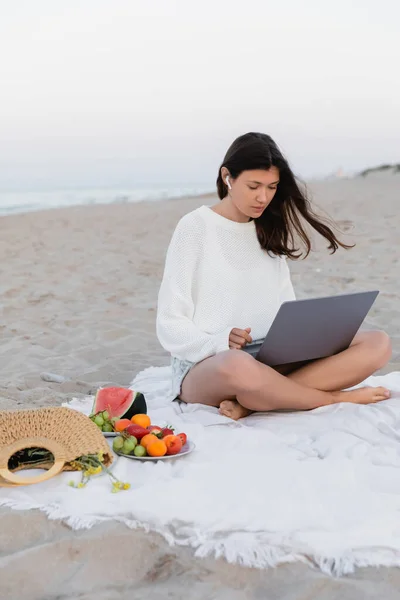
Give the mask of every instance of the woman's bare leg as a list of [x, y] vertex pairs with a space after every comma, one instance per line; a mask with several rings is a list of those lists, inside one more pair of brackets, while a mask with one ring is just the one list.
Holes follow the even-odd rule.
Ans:
[[271, 368], [260, 363], [249, 355], [239, 350], [231, 350], [216, 355], [199, 363], [191, 370], [183, 381], [181, 399], [188, 403], [201, 403], [218, 407], [226, 400], [237, 400], [241, 406], [250, 411], [266, 411], [283, 409], [306, 410], [339, 402], [350, 402], [366, 404], [379, 401], [389, 397], [390, 393], [383, 388], [367, 388], [346, 392], [329, 392], [311, 388], [290, 379]]
[[392, 350], [389, 336], [381, 331], [371, 331], [367, 332], [361, 332], [357, 334], [349, 348], [336, 355], [314, 361], [292, 372], [288, 376], [291, 380], [306, 386], [325, 391], [337, 391], [357, 385], [385, 365], [390, 359]]
[[[333, 392], [342, 390], [360, 383], [386, 364], [390, 359], [392, 350], [389, 336], [385, 333], [380, 331], [359, 332], [348, 349], [334, 356], [310, 362], [304, 366], [292, 368], [288, 365], [278, 367], [278, 371], [294, 381], [311, 388]], [[220, 406], [221, 413], [236, 419], [246, 416], [251, 412], [233, 401], [225, 401]]]

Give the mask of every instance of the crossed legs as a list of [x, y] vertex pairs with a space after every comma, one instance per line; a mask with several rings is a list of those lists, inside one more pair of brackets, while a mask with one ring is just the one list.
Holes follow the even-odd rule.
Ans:
[[188, 403], [201, 403], [219, 407], [221, 413], [236, 420], [254, 411], [266, 411], [283, 409], [306, 410], [338, 402], [350, 402], [366, 404], [389, 398], [391, 393], [383, 388], [362, 388], [350, 391], [341, 391], [361, 382], [389, 361], [391, 354], [391, 345], [389, 337], [384, 332], [373, 332], [362, 332], [357, 335], [348, 349], [334, 356], [314, 361], [284, 374], [278, 369], [274, 369], [260, 363], [249, 355], [239, 350], [231, 350], [220, 353], [197, 364], [188, 374], [182, 384], [181, 399]]

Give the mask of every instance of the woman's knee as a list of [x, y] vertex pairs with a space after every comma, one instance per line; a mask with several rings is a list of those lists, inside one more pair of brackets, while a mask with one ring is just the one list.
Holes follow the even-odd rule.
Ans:
[[389, 361], [392, 355], [392, 346], [391, 341], [389, 336], [386, 332], [382, 331], [369, 331], [368, 334], [368, 342], [370, 346], [371, 350], [371, 357], [374, 363], [375, 369], [379, 369], [385, 366]]
[[259, 372], [260, 366], [254, 358], [248, 354], [240, 350], [230, 350], [225, 352], [221, 353], [218, 368], [218, 372], [219, 376], [229, 383], [229, 387], [236, 393], [246, 390], [250, 390], [254, 386], [258, 386]]

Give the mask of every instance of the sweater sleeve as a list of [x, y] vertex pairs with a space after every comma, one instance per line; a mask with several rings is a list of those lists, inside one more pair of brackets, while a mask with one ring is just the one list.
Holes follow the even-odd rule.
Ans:
[[167, 252], [164, 273], [158, 297], [157, 319], [156, 326], [158, 339], [165, 350], [175, 357], [193, 362], [198, 362], [219, 352], [229, 349], [229, 338], [230, 328], [213, 335], [199, 329], [193, 321], [195, 309], [193, 298], [193, 291], [197, 268], [200, 260], [204, 238], [203, 223], [199, 220], [194, 221], [189, 214], [182, 218], [174, 232]]
[[280, 270], [280, 292], [279, 296], [280, 300], [280, 304], [287, 301], [291, 301], [296, 299], [291, 279], [289, 267], [288, 266], [286, 257], [281, 257]]

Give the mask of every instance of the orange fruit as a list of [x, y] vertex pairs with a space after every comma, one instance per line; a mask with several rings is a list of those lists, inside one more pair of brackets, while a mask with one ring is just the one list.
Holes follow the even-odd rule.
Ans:
[[148, 444], [152, 443], [153, 441], [158, 439], [154, 434], [150, 433], [142, 437], [140, 443], [143, 446], [147, 449]]
[[120, 432], [124, 430], [133, 423], [128, 419], [121, 419], [117, 421], [116, 421], [114, 425], [114, 427], [115, 431]]
[[149, 456], [155, 457], [159, 457], [164, 456], [167, 452], [167, 447], [164, 441], [159, 439], [154, 436], [155, 440], [148, 444], [146, 449]]
[[164, 440], [161, 441], [164, 441], [167, 448], [167, 454], [170, 455], [178, 454], [181, 451], [182, 447], [182, 441], [180, 437], [175, 435], [169, 435], [162, 439]]
[[136, 414], [131, 418], [131, 422], [144, 428], [150, 427], [151, 423], [150, 417], [146, 414]]

